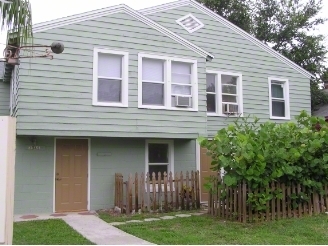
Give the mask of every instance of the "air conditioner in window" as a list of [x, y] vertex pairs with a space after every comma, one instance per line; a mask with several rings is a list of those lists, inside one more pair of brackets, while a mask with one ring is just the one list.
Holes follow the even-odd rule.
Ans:
[[238, 114], [238, 105], [234, 104], [223, 104], [223, 113], [226, 114], [232, 115], [237, 114]]
[[183, 96], [175, 96], [175, 106], [178, 107], [191, 107], [191, 97]]

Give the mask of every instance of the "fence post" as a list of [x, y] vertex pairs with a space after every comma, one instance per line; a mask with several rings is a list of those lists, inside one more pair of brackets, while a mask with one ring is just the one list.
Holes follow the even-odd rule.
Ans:
[[192, 206], [191, 205], [192, 209], [195, 209], [196, 208], [195, 203], [195, 197], [196, 189], [195, 180], [195, 176], [194, 171], [191, 171], [191, 198], [192, 202], [191, 200]]
[[169, 177], [170, 193], [170, 197], [171, 209], [173, 209], [174, 203], [173, 194], [174, 196], [173, 191], [173, 176], [171, 171], [170, 170]]
[[126, 215], [129, 215], [130, 214], [129, 199], [129, 179], [128, 177], [128, 181], [125, 182], [126, 186]]
[[247, 203], [246, 205], [247, 199], [247, 195], [246, 191], [247, 193], [246, 189], [247, 189], [246, 183], [247, 182], [243, 181], [243, 185], [242, 189], [243, 193], [243, 203], [242, 201], [243, 207], [243, 223], [246, 223], [247, 207], [246, 208]]
[[283, 199], [282, 200], [282, 217], [285, 218], [286, 218], [286, 188], [284, 182], [282, 185], [281, 183], [282, 195]]
[[175, 206], [178, 211], [180, 205], [179, 204], [179, 177], [177, 171], [175, 174]]
[[195, 179], [196, 183], [195, 188], [196, 186], [196, 208], [199, 209], [200, 207], [200, 187], [199, 183], [200, 177], [198, 169], [196, 172], [196, 177]]
[[146, 179], [147, 185], [147, 194], [146, 192], [147, 199], [146, 197], [147, 201], [147, 209], [149, 213], [151, 211], [150, 196], [150, 181], [151, 177], [149, 172], [147, 172], [146, 177], [147, 181]]
[[[275, 220], [275, 198], [273, 197], [271, 201], [271, 216], [272, 220]], [[272, 195], [275, 190], [275, 185], [273, 181], [271, 183], [271, 187]]]
[[190, 210], [190, 195], [189, 188], [190, 190], [189, 173], [187, 170], [186, 175], [186, 210]]
[[167, 174], [168, 173], [164, 172], [164, 208], [167, 213], [168, 209], [168, 201], [167, 186]]
[[[276, 197], [277, 203], [277, 219], [279, 220], [281, 217], [281, 199], [277, 198]], [[281, 189], [280, 188], [280, 183], [277, 182], [276, 185], [277, 190]]]
[[153, 203], [153, 207], [152, 211], [155, 212], [156, 210], [156, 181], [155, 172], [153, 172], [152, 175], [152, 187], [153, 197], [153, 201], [152, 201]]
[[133, 209], [133, 202], [132, 198], [133, 198], [132, 192], [132, 188], [133, 184], [132, 174], [130, 174], [129, 177], [129, 203], [130, 213]]
[[162, 177], [161, 172], [158, 172], [158, 178], [156, 182], [157, 182], [158, 192], [157, 196], [158, 200], [157, 205], [159, 210], [161, 211], [163, 210], [162, 201], [163, 192], [162, 189], [162, 179], [161, 179]]
[[139, 191], [138, 186], [138, 173], [135, 173], [135, 213], [138, 213], [139, 206], [138, 195]]
[[144, 209], [144, 197], [145, 191], [144, 193], [145, 189], [145, 179], [144, 179], [145, 177], [143, 172], [142, 171], [140, 178], [140, 192], [141, 206], [141, 210], [143, 213]]
[[[300, 218], [302, 215], [302, 204], [304, 203], [300, 203], [299, 205], [298, 203], [298, 214]], [[301, 189], [300, 184], [297, 184], [297, 194], [300, 195], [301, 191]]]
[[181, 210], [185, 210], [184, 197], [184, 183], [183, 172], [181, 171], [180, 175], [181, 187], [181, 191], [180, 195], [181, 201]]

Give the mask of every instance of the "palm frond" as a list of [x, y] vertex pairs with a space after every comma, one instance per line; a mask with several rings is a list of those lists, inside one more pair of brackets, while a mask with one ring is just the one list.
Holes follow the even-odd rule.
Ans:
[[32, 14], [31, 5], [29, 0], [10, 0], [2, 1], [0, 0], [0, 23], [2, 31], [6, 28], [11, 33], [16, 34], [17, 32], [19, 38], [18, 39], [20, 45], [27, 44], [29, 39], [33, 38], [32, 25]]

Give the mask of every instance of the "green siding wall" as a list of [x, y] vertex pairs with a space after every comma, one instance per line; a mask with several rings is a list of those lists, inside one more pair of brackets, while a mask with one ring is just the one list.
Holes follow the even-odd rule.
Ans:
[[[198, 78], [204, 82], [206, 61], [197, 54], [123, 12], [112, 15], [61, 27], [35, 34], [35, 43], [49, 45], [55, 40], [59, 40], [65, 44], [64, 54], [56, 55], [53, 60], [45, 59], [33, 59], [26, 63], [22, 61], [20, 68], [20, 82], [17, 129], [17, 135], [83, 136], [116, 137], [152, 137], [175, 138], [195, 138], [206, 133], [206, 113], [205, 94], [199, 95], [199, 112], [144, 109], [138, 109], [137, 79], [138, 73], [138, 52], [168, 55], [198, 60]], [[93, 52], [93, 47], [99, 47], [129, 52], [129, 107], [125, 108], [92, 106]]]
[[[214, 70], [235, 72], [242, 73], [243, 79], [243, 99], [244, 115], [255, 115], [260, 118], [261, 122], [269, 120], [268, 77], [279, 77], [289, 79], [290, 91], [290, 110], [292, 120], [302, 110], [310, 111], [310, 80], [305, 77], [265, 51], [214, 19], [195, 8], [190, 6], [184, 6], [152, 14], [147, 16], [160, 24], [213, 54], [215, 58], [206, 64], [208, 70]], [[174, 21], [189, 13], [191, 13], [203, 23], [204, 27], [190, 34], [182, 27]], [[207, 132], [210, 137], [214, 135], [218, 130], [234, 120], [234, 118], [227, 119], [223, 117], [207, 117]], [[199, 90], [199, 94], [205, 94], [206, 88], [205, 83], [200, 83]], [[206, 100], [203, 96], [200, 100]], [[202, 105], [205, 102], [199, 101]]]
[[42, 146], [42, 150], [28, 150], [28, 148], [31, 144], [29, 137], [17, 137], [16, 142], [16, 153], [15, 176], [15, 194], [14, 210], [15, 214], [38, 213], [52, 213], [53, 205], [54, 157], [54, 140], [52, 137], [46, 138], [37, 138], [37, 145]]
[[6, 116], [10, 115], [10, 109], [9, 111], [10, 101], [10, 83], [5, 83], [0, 80], [0, 116]]
[[[129, 139], [117, 138], [113, 139], [97, 138], [93, 138], [91, 144], [92, 148], [91, 153], [91, 159], [92, 163], [91, 168], [91, 210], [113, 207], [114, 205], [114, 195], [115, 189], [114, 185], [115, 181], [114, 176], [117, 172], [122, 173], [125, 181], [126, 181], [129, 174], [132, 174], [145, 172], [145, 139]], [[195, 140], [181, 140], [174, 140], [174, 168], [175, 172], [196, 170], [196, 163]], [[108, 153], [105, 156], [104, 153]]]
[[[42, 150], [28, 150], [28, 147], [31, 143], [28, 137], [17, 137], [16, 157], [15, 198], [15, 214], [38, 213], [53, 213], [54, 144], [54, 137], [37, 137], [37, 145], [41, 146]], [[116, 172], [123, 173], [125, 180], [128, 174], [138, 172], [140, 173], [145, 171], [145, 139], [125, 138], [91, 138], [91, 145], [90, 188], [91, 210], [108, 208], [114, 206], [114, 176]], [[196, 147], [195, 140], [190, 140], [178, 139], [174, 141], [174, 168], [176, 172], [196, 170]]]

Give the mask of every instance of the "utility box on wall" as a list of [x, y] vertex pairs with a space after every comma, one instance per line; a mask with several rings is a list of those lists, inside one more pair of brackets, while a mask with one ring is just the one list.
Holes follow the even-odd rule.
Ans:
[[15, 164], [16, 138], [16, 118], [4, 116], [3, 118], [1, 115], [0, 120], [0, 245], [11, 245], [13, 236], [13, 225], [14, 193]]

